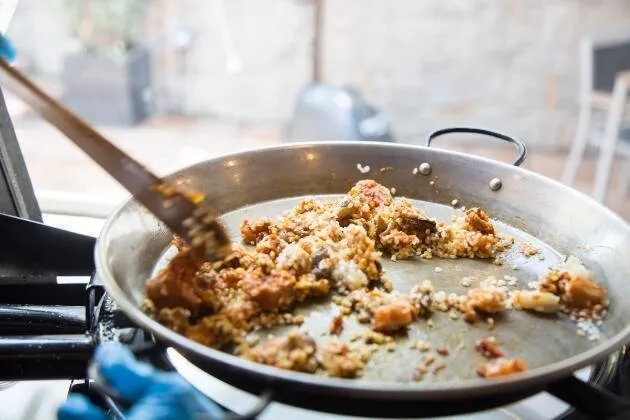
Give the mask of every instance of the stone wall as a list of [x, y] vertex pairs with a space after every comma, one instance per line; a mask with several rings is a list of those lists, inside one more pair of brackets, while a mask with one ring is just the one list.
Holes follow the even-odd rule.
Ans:
[[386, 111], [397, 131], [406, 137], [417, 137], [434, 128], [456, 124], [470, 124], [493, 127], [524, 137], [530, 143], [547, 145], [570, 140], [577, 115], [576, 101], [578, 85], [578, 45], [583, 36], [626, 31], [630, 37], [630, 2], [623, 0], [440, 0], [433, 1], [398, 0], [387, 7], [379, 0], [348, 1], [344, 0], [329, 0], [326, 13], [325, 64], [325, 79], [335, 82], [354, 81], [365, 91], [368, 97]]
[[[630, 2], [626, 0], [423, 0], [325, 0], [323, 48], [323, 74], [326, 82], [354, 84], [391, 119], [396, 134], [404, 141], [417, 141], [429, 130], [447, 125], [470, 124], [500, 129], [523, 137], [531, 144], [551, 146], [571, 140], [577, 115], [578, 47], [581, 37], [630, 32]], [[147, 41], [155, 52], [157, 79], [156, 94], [162, 112], [178, 108], [191, 115], [207, 116], [251, 122], [282, 123], [290, 116], [296, 93], [310, 80], [312, 11], [307, 0], [225, 0], [225, 15], [243, 66], [240, 72], [229, 72], [218, 0], [156, 0]], [[63, 12], [56, 1], [22, 0], [11, 31], [22, 52], [29, 55], [41, 72], [59, 72], [64, 37]], [[175, 55], [172, 46], [173, 34], [177, 28], [191, 29], [194, 34], [192, 48], [184, 55]]]

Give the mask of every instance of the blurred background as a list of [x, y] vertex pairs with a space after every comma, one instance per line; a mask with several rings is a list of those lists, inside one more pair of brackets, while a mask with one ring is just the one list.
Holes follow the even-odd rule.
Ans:
[[[469, 125], [500, 130], [525, 140], [532, 152], [525, 166], [579, 188], [630, 218], [626, 189], [630, 170], [624, 167], [624, 121], [613, 108], [615, 85], [630, 68], [630, 3], [626, 0], [399, 0], [394, 3], [372, 0], [20, 0], [7, 32], [19, 51], [18, 65], [65, 103], [159, 173], [166, 173], [212, 156], [287, 141], [287, 130], [308, 98], [303, 94], [318, 83], [350, 91], [376, 112], [396, 142], [422, 144], [430, 130], [457, 125]], [[127, 195], [117, 184], [68, 141], [30, 112], [22, 103], [5, 93], [18, 137], [43, 209], [55, 209], [104, 216]], [[489, 140], [453, 139], [451, 147], [509, 162], [512, 152]], [[326, 100], [335, 101], [336, 90]], [[606, 148], [606, 128], [611, 135]], [[572, 147], [574, 158], [567, 163]]]

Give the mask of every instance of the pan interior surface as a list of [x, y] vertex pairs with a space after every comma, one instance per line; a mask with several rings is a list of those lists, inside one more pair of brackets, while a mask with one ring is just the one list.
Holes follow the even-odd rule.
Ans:
[[[265, 379], [273, 374], [275, 380], [313, 385], [330, 391], [342, 383], [350, 390], [385, 398], [392, 395], [418, 398], [414, 390], [423, 390], [427, 398], [489, 393], [499, 384], [507, 391], [561, 378], [614, 352], [630, 338], [630, 305], [623, 305], [630, 293], [630, 226], [596, 202], [558, 183], [516, 167], [457, 153], [406, 145], [334, 142], [283, 146], [256, 150], [219, 158], [187, 168], [172, 175], [171, 179], [201, 191], [219, 212], [237, 241], [238, 223], [244, 218], [273, 217], [291, 207], [303, 196], [322, 198], [344, 194], [360, 179], [373, 179], [385, 186], [397, 188], [396, 196], [408, 197], [425, 213], [446, 222], [458, 211], [449, 204], [456, 198], [459, 206], [480, 207], [492, 218], [496, 228], [515, 237], [517, 242], [502, 256], [505, 265], [497, 266], [488, 261], [441, 259], [391, 262], [382, 260], [386, 272], [397, 290], [404, 292], [424, 280], [430, 280], [437, 290], [459, 293], [467, 291], [460, 283], [462, 277], [471, 276], [474, 284], [491, 275], [500, 280], [507, 276], [517, 278], [518, 288], [527, 289], [527, 285], [569, 255], [577, 256], [606, 288], [610, 301], [609, 313], [601, 330], [601, 341], [591, 341], [576, 334], [576, 326], [569, 321], [512, 310], [503, 318], [497, 318], [495, 329], [490, 332], [485, 322], [470, 325], [461, 320], [450, 320], [446, 314], [436, 313], [432, 328], [423, 320], [416, 321], [405, 337], [399, 337], [394, 352], [380, 351], [374, 355], [362, 378], [355, 380], [319, 378], [249, 363], [197, 344], [155, 322], [139, 310], [144, 298], [146, 281], [169, 255], [171, 233], [134, 199], [124, 203], [108, 220], [99, 238], [95, 252], [96, 266], [109, 294], [132, 321], [152, 331], [162, 340], [193, 355]], [[475, 364], [482, 359], [473, 349], [475, 339], [492, 335], [501, 340], [507, 358], [521, 357], [528, 363], [529, 371], [509, 378], [487, 381], [476, 377]], [[409, 383], [410, 375], [416, 365], [423, 360], [423, 353], [409, 348], [408, 341], [421, 339], [450, 351], [447, 357], [437, 356], [433, 366], [444, 362], [445, 368], [437, 375], [426, 375], [422, 382]], [[305, 309], [309, 314], [303, 326], [320, 344], [331, 338], [318, 332], [326, 331], [330, 318], [337, 312], [329, 302], [318, 302]], [[527, 259], [518, 251], [523, 240], [542, 250], [543, 260], [536, 256]], [[350, 317], [345, 320], [342, 340], [346, 341], [359, 326], [353, 325]], [[430, 163], [431, 171], [427, 175], [413, 174], [421, 163]], [[503, 181], [500, 189], [492, 190], [487, 186], [494, 177]], [[357, 163], [368, 171], [358, 171]]]
[[[577, 334], [576, 324], [565, 315], [539, 315], [525, 311], [509, 310], [504, 314], [493, 318], [494, 326], [483, 320], [472, 325], [460, 319], [452, 319], [449, 312], [436, 312], [430, 317], [417, 319], [404, 333], [395, 335], [395, 347], [383, 345], [377, 346], [361, 378], [355, 380], [383, 382], [412, 382], [415, 369], [429, 358], [436, 358], [430, 365], [430, 372], [438, 368], [438, 373], [424, 375], [422, 382], [445, 382], [478, 379], [475, 369], [477, 363], [486, 361], [475, 349], [475, 341], [493, 336], [499, 341], [507, 358], [523, 358], [530, 368], [542, 367], [565, 359], [593, 348], [595, 343], [586, 337]], [[504, 265], [495, 265], [492, 259], [483, 260], [462, 258], [454, 260], [441, 258], [425, 259], [418, 257], [407, 260], [392, 261], [385, 257], [381, 258], [385, 274], [392, 281], [394, 290], [405, 293], [426, 280], [431, 281], [437, 292], [463, 294], [490, 278], [495, 278], [498, 284], [511, 290], [531, 290], [529, 284], [536, 281], [550, 269], [562, 263], [567, 258], [543, 242], [500, 221], [492, 221], [497, 230], [515, 238], [515, 245], [499, 255]], [[370, 329], [369, 324], [361, 324], [351, 315], [344, 318], [344, 328], [339, 336], [329, 334], [330, 323], [340, 310], [329, 298], [301, 304], [295, 312], [305, 317], [300, 329], [308, 334], [322, 347], [335, 338], [347, 343], [355, 341]], [[274, 200], [247, 206], [224, 214], [221, 219], [235, 243], [242, 243], [239, 232], [240, 223], [245, 219], [254, 220], [265, 217], [274, 218], [291, 209], [302, 199], [335, 200], [340, 195], [322, 195]], [[412, 199], [413, 204], [429, 217], [446, 222], [465, 213], [460, 208]], [[286, 335], [293, 326], [265, 329], [251, 334], [261, 340]], [[156, 265], [153, 275], [162, 269], [176, 250], [171, 246]], [[521, 243], [527, 243], [540, 251], [537, 255], [527, 257], [518, 250]], [[420, 340], [427, 343], [432, 347], [425, 352], [411, 345]], [[606, 330], [602, 324], [600, 337], [605, 340]], [[462, 285], [462, 278], [470, 278], [470, 285]], [[436, 348], [448, 355], [436, 354]]]

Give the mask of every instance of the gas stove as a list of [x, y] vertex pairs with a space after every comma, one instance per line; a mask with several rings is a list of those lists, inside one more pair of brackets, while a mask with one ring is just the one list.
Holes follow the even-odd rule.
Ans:
[[[323, 397], [310, 402], [311, 411], [288, 403], [272, 402], [274, 389], [256, 396], [210, 375], [172, 348], [164, 347], [148, 333], [136, 327], [117, 307], [107, 293], [95, 272], [93, 257], [95, 237], [52, 226], [44, 221], [1, 95], [0, 96], [0, 136], [0, 229], [4, 240], [0, 242], [0, 393], [13, 381], [62, 379], [71, 381], [69, 392], [81, 392], [90, 395], [116, 418], [119, 407], [98, 395], [87, 378], [87, 364], [95, 347], [100, 343], [113, 340], [129, 344], [140, 358], [164, 370], [176, 371], [203, 393], [223, 407], [225, 411], [246, 418], [272, 419], [281, 418], [321, 419], [371, 418], [362, 404], [344, 405], [340, 398], [332, 401]], [[548, 419], [585, 420], [582, 415], [551, 395], [540, 393], [515, 403], [486, 411], [445, 418], [456, 419]], [[605, 361], [576, 373], [580, 379], [608, 390], [624, 398], [630, 398], [630, 357], [624, 348]], [[404, 418], [423, 418], [422, 414], [405, 412]], [[394, 412], [391, 417], [401, 417], [403, 412]], [[342, 413], [352, 412], [352, 417], [342, 417]], [[374, 403], [366, 401], [366, 408]]]

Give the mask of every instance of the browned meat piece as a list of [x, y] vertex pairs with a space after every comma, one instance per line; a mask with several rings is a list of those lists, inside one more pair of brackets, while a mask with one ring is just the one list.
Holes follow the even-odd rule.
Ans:
[[348, 195], [351, 197], [355, 197], [359, 198], [361, 202], [367, 204], [372, 209], [376, 208], [382, 205], [390, 205], [392, 201], [392, 196], [390, 190], [373, 180], [361, 180], [355, 184], [355, 185], [350, 191]]
[[241, 223], [240, 230], [241, 236], [245, 242], [251, 245], [255, 245], [259, 241], [265, 236], [269, 234], [273, 223], [270, 219], [265, 218], [252, 222], [245, 220]]
[[434, 221], [430, 220], [425, 216], [416, 208], [412, 204], [410, 200], [402, 198], [395, 198], [391, 205], [380, 207], [371, 223], [370, 230], [370, 236], [375, 238], [384, 232], [396, 229], [410, 235], [415, 235], [422, 238], [431, 233], [436, 232], [437, 225]]
[[287, 337], [282, 337], [270, 339], [261, 343], [248, 351], [243, 355], [250, 360], [283, 369], [313, 373], [317, 370], [318, 364], [316, 357], [316, 345], [314, 340], [307, 335], [292, 330]]
[[331, 334], [338, 335], [340, 334], [343, 328], [343, 319], [344, 315], [343, 312], [340, 312], [336, 315], [335, 315], [331, 321], [329, 328], [329, 331]]
[[488, 359], [493, 359], [505, 356], [494, 337], [488, 337], [490, 338], [480, 339], [475, 342], [475, 349], [484, 357]]
[[360, 375], [365, 365], [365, 361], [358, 355], [350, 351], [347, 345], [344, 344], [337, 341], [331, 341], [322, 352], [321, 363], [324, 369], [331, 377], [354, 378]]
[[194, 325], [187, 329], [186, 336], [190, 339], [206, 346], [220, 349], [229, 344], [238, 342], [242, 339], [243, 333], [243, 329], [236, 327], [223, 313], [203, 318]]
[[467, 226], [467, 230], [477, 231], [485, 235], [491, 234], [495, 233], [494, 227], [490, 221], [488, 217], [482, 209], [478, 208], [471, 208], [466, 211], [465, 215], [465, 219]]
[[493, 378], [506, 376], [526, 371], [527, 369], [527, 365], [525, 361], [519, 358], [515, 359], [510, 359], [501, 358], [488, 362], [479, 364], [476, 370], [479, 376], [486, 378]]
[[550, 270], [544, 277], [539, 280], [538, 285], [540, 291], [551, 293], [560, 297], [561, 302], [572, 309], [590, 309], [596, 306], [603, 307], [606, 302], [606, 291], [604, 287], [595, 283], [592, 279], [592, 273], [584, 268], [580, 261], [570, 256], [563, 270]]
[[194, 285], [193, 280], [200, 264], [198, 260], [188, 251], [184, 251], [177, 254], [170, 260], [165, 268], [159, 272], [157, 276], [148, 280], [146, 286], [147, 296], [152, 302], [156, 308], [172, 307], [181, 307], [189, 310], [194, 313], [204, 305], [204, 301], [197, 294]]
[[398, 330], [407, 326], [414, 321], [416, 313], [411, 303], [401, 298], [390, 303], [376, 307], [374, 313], [372, 329], [375, 331], [384, 332], [392, 332]]
[[275, 271], [268, 275], [264, 275], [259, 272], [248, 272], [239, 284], [240, 288], [265, 311], [270, 312], [276, 312], [288, 309], [293, 303], [295, 296], [295, 292], [296, 278], [291, 273], [284, 271]]
[[578, 275], [572, 275], [566, 286], [566, 301], [570, 306], [578, 308], [590, 308], [594, 306], [603, 304], [605, 300], [605, 289], [601, 286], [588, 279]]
[[412, 204], [410, 200], [402, 198], [396, 198], [389, 207], [394, 225], [400, 230], [408, 234], [423, 238], [429, 234], [436, 232], [436, 223], [425, 216], [416, 208]]

